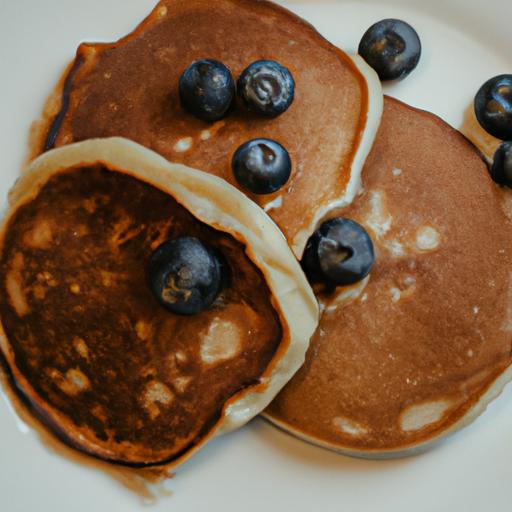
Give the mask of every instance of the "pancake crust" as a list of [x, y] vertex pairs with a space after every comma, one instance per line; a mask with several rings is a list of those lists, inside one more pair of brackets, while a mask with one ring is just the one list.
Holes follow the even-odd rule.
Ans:
[[[0, 268], [0, 348], [20, 392], [30, 401], [34, 411], [57, 435], [76, 448], [109, 461], [135, 466], [173, 465], [185, 459], [213, 435], [242, 425], [265, 407], [301, 364], [309, 339], [317, 323], [316, 305], [301, 270], [278, 229], [262, 211], [229, 185], [213, 176], [172, 164], [130, 141], [112, 139], [75, 144], [43, 155], [19, 181], [11, 194], [11, 209], [2, 230]], [[173, 314], [161, 306], [151, 292], [146, 271], [151, 254], [163, 241], [183, 235], [195, 236], [217, 250], [225, 264], [223, 289], [213, 305], [199, 314], [185, 317]], [[278, 266], [265, 246], [272, 246]], [[237, 223], [249, 215], [242, 226]]]
[[364, 224], [374, 239], [377, 252], [376, 263], [368, 281], [351, 289], [340, 289], [337, 296], [318, 295], [325, 308], [318, 330], [312, 341], [304, 366], [266, 411], [268, 417], [282, 427], [312, 442], [350, 454], [364, 456], [403, 455], [423, 446], [465, 423], [482, 411], [489, 400], [499, 393], [510, 373], [512, 338], [512, 227], [502, 208], [502, 193], [489, 177], [486, 166], [473, 146], [460, 134], [435, 116], [386, 97], [382, 124], [374, 147], [363, 171], [364, 195], [341, 214]]
[[[216, 175], [237, 186], [231, 167], [232, 155], [241, 144], [255, 137], [274, 138], [288, 149], [293, 165], [291, 179], [282, 190], [267, 196], [251, 196], [259, 205], [265, 208], [280, 227], [299, 257], [317, 219], [316, 214], [347, 194], [352, 167], [359, 167], [355, 172], [358, 176], [365, 156], [356, 154], [363, 144], [369, 150], [373, 137], [365, 136], [365, 129], [372, 123], [374, 137], [381, 110], [380, 89], [373, 100], [377, 102], [375, 119], [370, 119], [368, 86], [366, 78], [352, 59], [326, 41], [308, 23], [271, 2], [242, 0], [163, 0], [133, 33], [113, 44], [82, 44], [78, 49], [76, 58], [49, 103], [41, 142], [38, 151], [94, 137], [123, 136], [151, 148], [167, 158]], [[276, 60], [290, 69], [296, 83], [295, 99], [289, 111], [275, 119], [265, 119], [249, 113], [240, 104], [223, 120], [213, 124], [202, 121], [184, 111], [178, 98], [178, 79], [190, 62], [204, 58], [212, 58], [227, 64], [236, 79], [245, 67], [255, 60], [267, 58]]]
[[[80, 432], [106, 451], [121, 452], [126, 461], [163, 461], [176, 457], [205, 433], [217, 421], [226, 400], [245, 387], [256, 383], [274, 355], [281, 340], [281, 328], [263, 276], [245, 255], [243, 246], [231, 237], [202, 224], [168, 195], [133, 178], [97, 167], [72, 170], [53, 177], [34, 200], [20, 209], [10, 223], [2, 253], [0, 306], [4, 328], [14, 352], [16, 365], [41, 399], [63, 413]], [[211, 308], [191, 317], [176, 316], [159, 306], [146, 281], [146, 265], [153, 250], [165, 240], [183, 235], [196, 237], [220, 251], [232, 271], [222, 293]]]

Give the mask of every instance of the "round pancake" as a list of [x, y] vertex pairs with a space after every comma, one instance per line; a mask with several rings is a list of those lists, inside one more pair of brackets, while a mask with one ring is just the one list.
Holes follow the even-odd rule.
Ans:
[[311, 442], [352, 455], [371, 457], [399, 456], [413, 453], [475, 418], [510, 378], [512, 339], [512, 227], [502, 208], [506, 193], [493, 183], [478, 152], [461, 134], [433, 115], [386, 97], [382, 123], [375, 145], [363, 170], [364, 194], [341, 214], [366, 226], [374, 241], [377, 253], [375, 266], [368, 279], [351, 288], [339, 288], [334, 296], [317, 295], [325, 308], [303, 367], [266, 411], [268, 417], [278, 425]]
[[[311, 26], [293, 14], [270, 2], [242, 0], [163, 0], [135, 31], [114, 44], [81, 44], [77, 55], [47, 106], [36, 153], [72, 142], [96, 137], [123, 136], [151, 148], [167, 158], [216, 175], [238, 187], [231, 169], [231, 158], [240, 144], [257, 137], [274, 138], [288, 149], [292, 160], [292, 176], [283, 189], [271, 195], [250, 197], [266, 210], [281, 228], [297, 256], [301, 256], [306, 241], [318, 222], [330, 208], [347, 205], [359, 189], [359, 175], [376, 133], [382, 109], [382, 96], [380, 83], [375, 73], [358, 56], [354, 60], [322, 38]], [[288, 111], [275, 119], [262, 118], [237, 105], [226, 118], [214, 124], [202, 121], [189, 114], [181, 107], [178, 92], [179, 77], [191, 62], [204, 58], [215, 59], [227, 64], [236, 79], [249, 64], [260, 59], [274, 59], [290, 70], [296, 83], [295, 99]]]
[[[0, 348], [20, 392], [29, 400], [34, 412], [50, 429], [70, 445], [105, 460], [135, 466], [176, 465], [200, 447], [211, 435], [239, 427], [262, 410], [303, 362], [309, 339], [317, 326], [318, 306], [297, 262], [275, 224], [245, 196], [219, 178], [170, 162], [131, 141], [115, 139], [87, 141], [52, 151], [37, 159], [11, 192], [9, 213], [3, 224], [0, 241]], [[211, 307], [193, 316], [179, 316], [162, 307], [150, 290], [145, 272], [152, 253], [164, 240], [181, 236], [195, 236], [221, 253], [226, 269], [222, 291]]]

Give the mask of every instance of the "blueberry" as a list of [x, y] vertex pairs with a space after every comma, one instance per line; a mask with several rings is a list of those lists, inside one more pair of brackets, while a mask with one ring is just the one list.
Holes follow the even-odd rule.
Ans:
[[194, 315], [209, 307], [215, 300], [221, 290], [222, 274], [222, 266], [219, 258], [213, 250], [194, 237], [180, 237], [165, 242], [152, 254], [148, 269], [148, 274], [151, 290], [162, 305], [174, 313], [182, 315]]
[[495, 153], [493, 163], [490, 170], [491, 178], [497, 183], [512, 188], [512, 142], [503, 142]]
[[188, 112], [205, 121], [215, 121], [224, 117], [232, 104], [235, 94], [235, 84], [229, 69], [221, 63], [213, 60], [202, 60], [192, 63], [184, 72], [179, 81], [179, 88], [180, 98], [183, 106]]
[[490, 134], [499, 139], [506, 140], [512, 140], [512, 74], [504, 74], [493, 77], [482, 85], [475, 97], [474, 105], [476, 117], [483, 128]]
[[418, 64], [421, 54], [421, 43], [417, 32], [406, 22], [395, 19], [384, 19], [371, 26], [365, 33], [360, 42], [358, 51], [361, 56], [377, 73], [382, 81], [400, 79], [405, 78]]
[[238, 94], [249, 109], [262, 115], [268, 117], [275, 117], [281, 114], [287, 110], [293, 101], [295, 86], [294, 80], [289, 70], [277, 62], [269, 60], [260, 60], [253, 63], [243, 71], [238, 81]]
[[287, 182], [290, 176], [292, 166], [290, 157], [286, 149], [276, 141], [270, 139], [260, 138], [246, 142], [238, 148], [233, 157], [232, 162], [232, 166], [235, 178], [241, 187], [255, 194], [269, 194], [277, 191]]
[[308, 240], [302, 262], [303, 269], [311, 282], [319, 282], [330, 286], [349, 285], [360, 281], [368, 275], [373, 266], [375, 258], [372, 240], [364, 228], [354, 221], [343, 218], [333, 218], [323, 223], [319, 229]]

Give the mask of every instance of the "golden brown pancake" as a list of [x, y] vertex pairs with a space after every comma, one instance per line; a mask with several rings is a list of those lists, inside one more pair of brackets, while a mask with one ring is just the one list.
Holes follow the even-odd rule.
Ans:
[[[29, 400], [35, 414], [68, 444], [107, 461], [136, 466], [179, 463], [202, 445], [212, 434], [238, 427], [262, 410], [302, 363], [309, 339], [317, 324], [317, 305], [299, 266], [278, 229], [260, 209], [227, 183], [213, 176], [171, 163], [137, 144], [120, 138], [79, 143], [47, 153], [35, 161], [11, 193], [11, 205], [1, 233], [0, 294], [0, 348], [20, 392]], [[162, 242], [181, 236], [194, 236], [221, 253], [226, 269], [223, 289], [211, 307], [193, 316], [179, 316], [162, 307], [149, 289], [146, 272], [149, 257]]]
[[375, 145], [363, 170], [362, 176], [365, 193], [341, 214], [363, 224], [374, 239], [377, 253], [375, 266], [368, 280], [352, 288], [339, 288], [334, 296], [318, 295], [325, 308], [303, 367], [266, 411], [268, 417], [280, 426], [311, 442], [349, 454], [368, 457], [397, 456], [411, 453], [474, 419], [510, 378], [512, 339], [512, 227], [502, 208], [504, 192], [493, 183], [479, 154], [461, 134], [433, 115], [386, 97], [382, 123]]
[[[96, 137], [123, 136], [151, 148], [167, 158], [216, 175], [237, 186], [231, 167], [232, 155], [241, 144], [253, 138], [264, 137], [275, 139], [288, 149], [293, 163], [291, 179], [279, 192], [265, 196], [250, 195], [259, 205], [265, 208], [280, 227], [297, 255], [301, 255], [307, 238], [328, 209], [349, 202], [357, 189], [360, 171], [376, 132], [382, 108], [380, 84], [374, 72], [359, 57], [354, 60], [321, 37], [310, 25], [286, 10], [270, 2], [241, 0], [162, 0], [134, 32], [113, 44], [82, 44], [47, 107], [40, 141], [36, 153], [57, 146]], [[288, 111], [276, 119], [265, 119], [249, 113], [240, 104], [223, 120], [212, 124], [195, 118], [181, 107], [178, 94], [178, 79], [190, 63], [204, 57], [218, 60], [230, 67], [235, 80], [248, 65], [258, 59], [273, 59], [290, 69], [296, 83], [295, 99]]]

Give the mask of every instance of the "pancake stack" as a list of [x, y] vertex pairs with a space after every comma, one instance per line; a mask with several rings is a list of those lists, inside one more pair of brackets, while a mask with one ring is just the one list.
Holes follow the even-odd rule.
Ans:
[[[330, 44], [300, 18], [270, 2], [242, 0], [163, 0], [132, 33], [112, 44], [83, 43], [47, 102], [32, 152], [34, 160], [12, 190], [0, 233], [0, 354], [17, 388], [34, 414], [55, 436], [74, 448], [102, 460], [131, 467], [176, 467], [214, 436], [238, 428], [262, 411], [273, 423], [304, 440], [350, 455], [378, 458], [408, 455], [423, 449], [474, 419], [512, 376], [511, 222], [508, 194], [496, 186], [476, 149], [458, 132], [433, 115], [383, 96], [378, 77], [359, 56], [351, 57]], [[199, 59], [213, 59], [227, 66], [235, 78], [253, 62], [269, 58], [289, 70], [295, 85], [293, 104], [280, 117], [261, 117], [236, 102], [223, 119], [208, 123], [185, 111], [177, 87], [185, 68]], [[366, 228], [375, 245], [376, 261], [369, 275], [357, 284], [334, 288], [309, 284], [300, 265], [307, 242], [322, 221], [340, 216], [355, 221]], [[217, 291], [200, 311], [178, 312], [155, 295], [151, 268], [157, 252], [168, 243], [182, 238], [198, 240], [215, 264]], [[282, 190], [257, 196], [243, 189], [233, 175], [232, 157], [242, 143], [265, 136], [287, 149], [292, 163], [291, 177]], [[164, 282], [165, 301], [193, 300], [173, 281]], [[191, 279], [189, 269], [178, 275], [183, 282]]]

